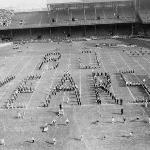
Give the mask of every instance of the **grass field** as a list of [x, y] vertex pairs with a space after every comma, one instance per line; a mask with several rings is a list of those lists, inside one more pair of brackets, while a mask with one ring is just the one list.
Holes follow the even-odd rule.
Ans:
[[[113, 43], [121, 43], [121, 41], [117, 41], [113, 39], [105, 39], [107, 40], [89, 41], [84, 41], [68, 43], [61, 42], [59, 43], [27, 43], [19, 48], [23, 51], [18, 53], [17, 50], [13, 50], [11, 46], [0, 48], [0, 78], [1, 80], [10, 75], [15, 75], [16, 77], [13, 81], [0, 88], [0, 139], [4, 138], [6, 144], [5, 146], [1, 145], [0, 149], [7, 150], [86, 150], [139, 150], [148, 150], [150, 146], [150, 125], [148, 122], [148, 118], [150, 114], [149, 107], [145, 109], [144, 107], [139, 104], [128, 103], [133, 101], [138, 97], [147, 96], [144, 91], [137, 87], [133, 87], [121, 86], [122, 80], [119, 75], [115, 74], [120, 70], [125, 70], [134, 69], [136, 75], [150, 74], [150, 56], [146, 55], [138, 57], [130, 57], [125, 53], [122, 52], [122, 48], [113, 48], [105, 47], [96, 49], [95, 44], [104, 42]], [[95, 64], [95, 59], [94, 55], [95, 51], [102, 64], [99, 68], [94, 69], [100, 72], [110, 72], [112, 83], [111, 91], [119, 98], [123, 98], [124, 102], [123, 106], [113, 104], [111, 104], [111, 100], [107, 95], [103, 94], [102, 105], [97, 105], [93, 86], [92, 73], [92, 69], [79, 69], [79, 57], [84, 64]], [[48, 108], [39, 107], [41, 106], [50, 90], [54, 88], [60, 80], [63, 74], [67, 72], [69, 72], [78, 86], [80, 91], [82, 105], [78, 106], [74, 95], [70, 93], [60, 93], [53, 97]], [[32, 74], [40, 74], [42, 78], [34, 83], [35, 92], [30, 94], [23, 94], [17, 98], [17, 103], [24, 103], [27, 108], [19, 109], [4, 109], [5, 103], [13, 91], [26, 76]], [[58, 68], [54, 70], [48, 70], [48, 64], [45, 65], [42, 70], [37, 70], [37, 65], [45, 54], [54, 50], [56, 48], [58, 48], [62, 56]], [[49, 129], [47, 133], [43, 133], [40, 128], [42, 126], [46, 123], [51, 123], [52, 119], [57, 119], [57, 126], [55, 127], [49, 126]], [[59, 103], [63, 103], [65, 113], [63, 117], [59, 117], [55, 114], [59, 111]], [[119, 110], [123, 107], [124, 109], [124, 115], [127, 119], [125, 123], [122, 123], [122, 117]], [[16, 119], [18, 110], [25, 113], [24, 119]], [[85, 54], [81, 53], [85, 47], [91, 50], [92, 54]], [[65, 125], [65, 119], [69, 117], [70, 123], [68, 126]], [[56, 145], [51, 144], [53, 138], [57, 139]], [[35, 143], [30, 143], [31, 137], [35, 137]], [[115, 117], [115, 124], [112, 123], [112, 117]], [[129, 132], [133, 132], [133, 136], [129, 136]], [[83, 140], [79, 139], [81, 135], [83, 135]], [[134, 119], [138, 116], [139, 120]], [[69, 97], [69, 103], [66, 102]], [[98, 124], [94, 122], [98, 120]]]

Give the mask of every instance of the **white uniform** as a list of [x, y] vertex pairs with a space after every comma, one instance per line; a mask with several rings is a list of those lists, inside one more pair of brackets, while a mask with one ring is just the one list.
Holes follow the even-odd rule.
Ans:
[[5, 145], [5, 140], [4, 139], [0, 139], [0, 145]]
[[55, 146], [56, 142], [56, 139], [54, 137], [53, 139], [53, 143]]
[[68, 118], [67, 118], [65, 122], [67, 126], [70, 122]]
[[115, 121], [114, 117], [112, 117], [112, 123], [116, 122]]

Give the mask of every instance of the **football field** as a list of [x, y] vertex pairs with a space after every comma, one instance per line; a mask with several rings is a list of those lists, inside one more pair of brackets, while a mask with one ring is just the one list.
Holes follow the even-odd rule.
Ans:
[[[80, 41], [74, 41], [71, 43], [64, 42], [38, 43], [29, 43], [19, 46], [19, 51], [10, 46], [0, 48], [0, 81], [11, 75], [15, 75], [15, 79], [1, 87], [0, 88], [0, 139], [5, 139], [5, 146], [0, 144], [0, 149], [7, 150], [90, 150], [148, 150], [150, 146], [150, 133], [149, 114], [150, 116], [149, 105], [146, 109], [141, 103], [132, 103], [140, 97], [148, 97], [145, 91], [137, 86], [133, 87], [129, 87], [125, 85], [123, 80], [119, 74], [118, 74], [120, 70], [130, 70], [134, 69], [136, 75], [150, 75], [150, 55], [146, 54], [141, 56], [129, 56], [127, 52], [122, 51], [140, 51], [140, 47], [109, 47], [105, 46], [99, 47], [94, 47], [98, 43], [112, 43], [123, 44], [122, 42], [114, 39], [100, 39], [102, 40]], [[102, 104], [98, 105], [96, 102], [96, 98], [93, 84], [92, 71], [103, 72], [109, 73], [112, 81], [110, 91], [118, 98], [123, 98], [123, 106], [115, 104], [111, 98], [103, 92], [102, 95]], [[77, 101], [75, 95], [71, 92], [60, 92], [53, 96], [48, 107], [42, 107], [48, 94], [52, 91], [60, 81], [62, 77], [67, 72], [69, 72], [79, 89], [81, 102], [81, 106], [77, 105]], [[23, 79], [30, 75], [37, 75], [35, 74], [41, 75], [41, 79], [30, 82], [34, 89], [33, 93], [20, 93], [15, 102], [15, 105], [24, 105], [24, 108], [5, 109], [6, 103], [15, 89], [16, 89]], [[40, 71], [36, 68], [45, 54], [56, 51], [56, 49], [61, 53], [61, 57], [59, 60], [59, 66], [55, 69], [50, 69], [51, 62], [45, 63]], [[82, 69], [80, 67], [80, 61], [83, 65], [96, 66], [95, 53], [100, 62], [100, 67]], [[63, 104], [64, 112], [64, 116], [58, 116], [59, 106], [60, 102]], [[43, 133], [41, 129], [47, 122], [48, 126], [48, 131]], [[17, 118], [17, 113], [18, 111], [24, 114], [24, 118], [22, 119]], [[58, 124], [55, 126], [50, 126], [51, 122], [55, 119]], [[124, 114], [120, 116], [120, 109], [124, 108]], [[65, 121], [68, 117], [70, 123], [66, 126]], [[56, 144], [51, 143], [54, 137], [56, 140]], [[35, 142], [31, 143], [32, 137], [34, 137]], [[112, 118], [113, 116], [116, 122], [112, 123]], [[84, 51], [90, 51], [90, 53], [81, 53]], [[123, 116], [127, 120], [123, 123]], [[145, 47], [145, 51], [149, 51], [149, 49]], [[133, 135], [129, 134], [133, 131]]]

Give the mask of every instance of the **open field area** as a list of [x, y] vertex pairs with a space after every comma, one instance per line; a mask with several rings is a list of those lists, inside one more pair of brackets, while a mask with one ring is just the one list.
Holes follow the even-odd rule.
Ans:
[[[19, 47], [20, 52], [11, 46], [3, 47], [0, 48], [0, 81], [11, 75], [15, 75], [15, 79], [1, 87], [0, 88], [0, 139], [5, 139], [5, 146], [0, 144], [0, 149], [5, 150], [128, 150], [149, 150], [150, 144], [150, 125], [149, 121], [150, 113], [149, 103], [146, 109], [142, 103], [131, 103], [140, 97], [148, 97], [147, 93], [141, 88], [137, 86], [131, 87], [126, 86], [120, 75], [118, 74], [119, 70], [130, 70], [134, 69], [136, 75], [150, 75], [150, 55], [148, 54], [140, 56], [130, 56], [122, 50], [129, 51], [141, 50], [139, 47], [100, 47], [94, 47], [98, 43], [115, 43], [122, 44], [122, 42], [114, 39], [103, 39], [101, 40], [81, 41], [69, 43], [65, 42], [37, 43], [27, 43]], [[96, 102], [96, 98], [93, 84], [92, 71], [105, 72], [109, 73], [111, 78], [111, 84], [110, 91], [118, 98], [123, 98], [123, 105], [115, 104], [113, 100], [106, 94], [102, 92], [102, 104], [98, 105]], [[80, 94], [81, 106], [77, 104], [76, 96], [71, 92], [60, 92], [52, 97], [49, 106], [44, 108], [42, 106], [48, 93], [59, 83], [62, 77], [67, 72], [69, 72], [79, 89]], [[7, 101], [13, 92], [23, 79], [32, 74], [42, 75], [40, 79], [28, 83], [34, 87], [33, 93], [23, 93], [18, 96], [15, 102], [15, 106], [24, 104], [25, 108], [20, 108], [6, 109], [5, 106]], [[36, 69], [38, 65], [45, 54], [56, 51], [55, 49], [61, 53], [61, 57], [59, 60], [59, 66], [55, 69], [50, 69], [51, 64], [49, 62], [44, 64], [41, 70]], [[95, 53], [100, 61], [100, 67], [89, 69], [80, 69], [79, 59], [84, 65], [91, 65], [96, 66]], [[57, 125], [55, 126], [48, 125], [48, 132], [42, 132], [41, 127], [48, 123], [50, 125], [53, 119], [57, 119]], [[64, 116], [58, 116], [59, 106], [62, 102], [64, 109]], [[17, 111], [24, 113], [24, 118], [22, 119], [17, 118]], [[67, 117], [70, 121], [69, 125], [64, 124]], [[56, 144], [52, 145], [52, 138], [56, 138]], [[120, 115], [120, 110], [122, 107], [124, 111], [123, 115]], [[35, 140], [34, 144], [30, 142], [33, 136]], [[82, 53], [82, 51], [91, 51], [91, 53]], [[145, 47], [144, 51], [149, 51], [149, 49]], [[112, 123], [112, 117], [114, 117], [114, 123]], [[123, 124], [123, 118], [127, 118]], [[133, 135], [129, 134], [133, 131]], [[79, 138], [83, 135], [82, 139]]]

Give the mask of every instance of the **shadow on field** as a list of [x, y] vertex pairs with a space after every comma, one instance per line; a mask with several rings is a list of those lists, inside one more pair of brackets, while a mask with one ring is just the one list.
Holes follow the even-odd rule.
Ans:
[[59, 114], [59, 112], [57, 111], [49, 111], [52, 113], [58, 116]]
[[24, 142], [27, 143], [32, 143], [33, 145], [33, 142], [28, 140]]
[[119, 73], [115, 73], [116, 77], [116, 79], [118, 82], [119, 87], [125, 87], [126, 86], [125, 82], [121, 76], [121, 74]]
[[55, 144], [52, 142], [46, 141], [44, 142], [50, 145], [50, 147]]
[[145, 120], [141, 120], [133, 119], [128, 122], [139, 122], [147, 124], [149, 122]]
[[66, 124], [60, 123], [61, 124], [56, 124], [59, 126], [66, 126]]
[[107, 121], [103, 123], [107, 123], [112, 124], [112, 122], [111, 121]]
[[120, 115], [120, 113], [111, 113], [115, 115]]
[[81, 139], [79, 138], [75, 138], [75, 137], [70, 139], [77, 141], [81, 141]]
[[130, 138], [132, 136], [128, 135], [123, 135], [120, 137], [126, 138]]

